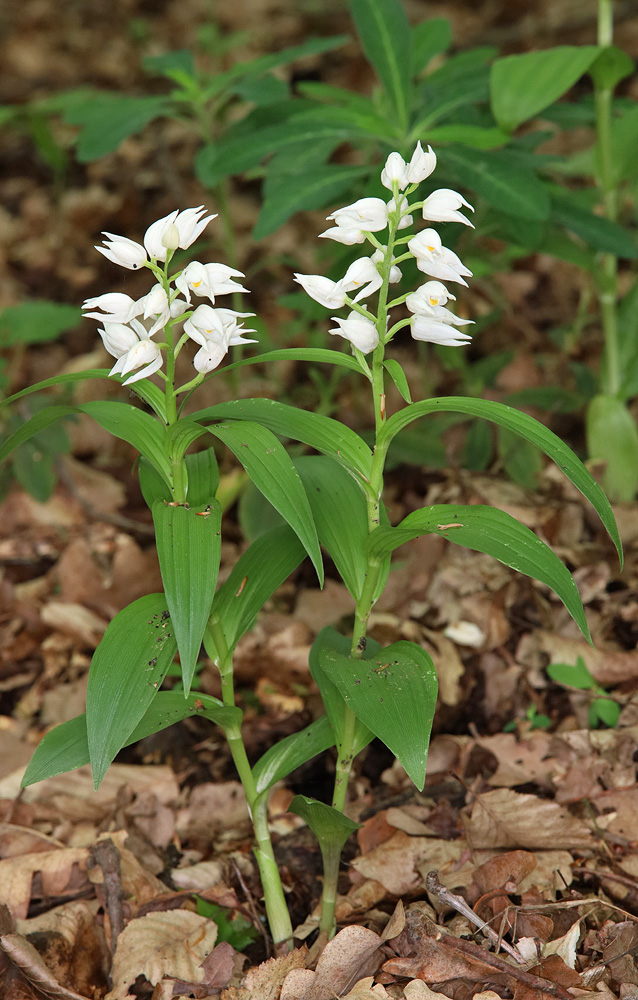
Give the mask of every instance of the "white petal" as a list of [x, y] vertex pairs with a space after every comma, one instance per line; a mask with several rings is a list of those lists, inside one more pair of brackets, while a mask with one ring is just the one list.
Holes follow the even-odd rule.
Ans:
[[163, 241], [165, 234], [173, 224], [178, 214], [177, 209], [168, 215], [156, 221], [147, 229], [143, 239], [144, 245], [150, 257], [160, 261], [166, 261], [167, 249], [166, 245]]
[[339, 326], [329, 331], [332, 335], [339, 335], [350, 341], [357, 349], [366, 354], [375, 349], [379, 342], [379, 336], [375, 324], [358, 313], [352, 311], [347, 318], [331, 317]]
[[346, 291], [341, 284], [319, 275], [312, 275], [294, 274], [294, 280], [301, 285], [309, 296], [327, 308], [341, 308], [346, 302]]
[[144, 266], [147, 260], [146, 250], [139, 244], [127, 238], [104, 232], [109, 239], [104, 241], [105, 247], [96, 246], [95, 249], [113, 262], [128, 269], [134, 270]]
[[444, 188], [432, 192], [424, 201], [422, 210], [424, 219], [431, 221], [456, 221], [474, 228], [473, 224], [458, 210], [462, 205], [473, 211], [473, 207], [456, 191]]
[[407, 183], [412, 184], [419, 183], [430, 175], [436, 167], [436, 155], [429, 144], [427, 152], [423, 151], [419, 140], [415, 149], [409, 164], [408, 163], [406, 174]]
[[149, 377], [161, 368], [163, 361], [162, 355], [160, 353], [157, 358], [150, 363], [144, 368], [124, 381], [123, 385], [129, 385], [144, 378]]
[[469, 335], [461, 332], [449, 325], [421, 315], [415, 315], [411, 322], [412, 337], [420, 341], [429, 342], [446, 346], [461, 346], [472, 339]]
[[364, 232], [360, 229], [356, 228], [348, 228], [340, 226], [335, 226], [319, 234], [319, 238], [329, 238], [345, 245], [353, 245], [365, 242]]
[[381, 181], [384, 187], [391, 191], [393, 186], [393, 182], [397, 182], [401, 191], [407, 184], [407, 166], [402, 156], [397, 152], [391, 152], [388, 157], [381, 173]]

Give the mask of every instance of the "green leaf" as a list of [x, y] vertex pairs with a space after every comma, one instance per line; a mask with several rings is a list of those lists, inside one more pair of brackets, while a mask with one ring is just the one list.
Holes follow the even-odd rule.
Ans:
[[405, 130], [408, 123], [411, 93], [411, 75], [413, 64], [411, 31], [402, 3], [398, 0], [350, 0], [350, 8], [365, 55], [375, 70], [389, 98], [400, 130]]
[[464, 443], [462, 455], [462, 466], [471, 471], [482, 471], [486, 469], [493, 455], [494, 448], [491, 429], [485, 422], [475, 422], [470, 426]]
[[152, 74], [165, 75], [172, 79], [172, 73], [178, 72], [194, 79], [196, 78], [196, 72], [193, 54], [189, 49], [182, 49], [165, 52], [155, 55], [148, 55], [144, 57], [143, 64], [145, 71]]
[[596, 715], [598, 720], [608, 727], [613, 728], [617, 726], [621, 712], [620, 705], [611, 698], [597, 698], [592, 701], [591, 709]]
[[333, 202], [356, 182], [369, 174], [370, 170], [367, 166], [361, 167], [342, 165], [314, 165], [305, 171], [299, 170], [299, 159], [295, 154], [291, 158], [287, 149], [286, 158], [290, 164], [290, 169], [282, 171], [279, 157], [274, 157], [268, 168], [263, 189], [263, 205], [253, 233], [254, 238], [258, 240], [272, 233], [297, 212], [321, 208]]
[[[221, 625], [228, 646], [231, 651], [244, 633], [251, 627], [258, 613], [275, 591], [299, 565], [305, 556], [305, 551], [300, 541], [288, 525], [282, 525], [256, 539], [237, 561], [230, 575], [215, 595], [211, 613]], [[205, 641], [208, 651], [211, 640], [208, 634]]]
[[166, 429], [160, 422], [149, 414], [132, 405], [110, 400], [105, 401], [99, 400], [88, 402], [76, 408], [80, 411], [86, 413], [106, 430], [131, 444], [140, 454], [145, 456], [162, 476], [169, 487], [173, 487], [170, 464], [166, 448]]
[[363, 826], [353, 821], [337, 810], [332, 807], [303, 795], [296, 795], [287, 810], [303, 818], [314, 834], [318, 841], [323, 854], [326, 849], [340, 853], [350, 835]]
[[589, 455], [594, 460], [602, 460], [606, 463], [602, 478], [603, 485], [613, 501], [629, 503], [635, 498], [638, 487], [638, 428], [635, 420], [624, 403], [615, 397], [598, 395], [590, 402], [586, 416], [586, 430]]
[[192, 506], [204, 505], [210, 503], [215, 496], [220, 482], [219, 470], [215, 451], [212, 446], [204, 450], [187, 455], [185, 459], [188, 478], [188, 490], [187, 499]]
[[331, 456], [347, 468], [357, 470], [364, 481], [370, 477], [372, 458], [371, 451], [354, 431], [337, 421], [319, 414], [301, 410], [287, 404], [268, 399], [244, 399], [211, 406], [192, 415], [193, 419], [201, 422], [214, 419], [226, 419], [256, 421], [283, 437], [303, 442], [318, 451]]
[[345, 702], [361, 722], [393, 752], [420, 791], [424, 787], [427, 755], [437, 695], [437, 678], [432, 660], [424, 649], [412, 643], [399, 641], [383, 649], [372, 659], [354, 659], [325, 648], [320, 651], [320, 666], [339, 690]]
[[497, 449], [499, 458], [508, 477], [514, 482], [526, 489], [537, 489], [539, 481], [539, 476], [542, 470], [542, 455], [538, 448], [529, 442], [520, 440], [519, 436], [508, 429], [502, 427], [498, 429], [497, 440]]
[[209, 431], [226, 444], [247, 472], [251, 480], [293, 529], [302, 543], [314, 566], [321, 584], [323, 583], [323, 564], [315, 524], [304, 488], [288, 454], [273, 433], [266, 427], [251, 421], [239, 421], [231, 423], [210, 425]]
[[552, 206], [552, 219], [574, 233], [598, 251], [615, 254], [632, 260], [638, 257], [638, 247], [632, 234], [621, 226], [580, 206], [574, 197], [568, 193], [556, 193], [552, 192], [551, 200]]
[[389, 358], [384, 361], [384, 367], [390, 376], [400, 394], [406, 403], [412, 403], [409, 385], [403, 369], [399, 362], [393, 358]]
[[0, 400], [0, 408], [4, 407], [23, 397], [43, 390], [51, 387], [93, 379], [104, 379], [109, 377], [109, 369], [92, 369], [82, 372], [78, 372], [68, 373], [43, 380], [28, 387], [10, 396]]
[[367, 508], [364, 496], [354, 480], [343, 467], [327, 456], [303, 456], [294, 462], [307, 494], [320, 541], [330, 554], [342, 579], [355, 601], [359, 600], [366, 576], [367, 564], [364, 549], [368, 534]]
[[82, 318], [82, 313], [78, 307], [44, 300], [33, 300], [4, 308], [0, 313], [0, 347], [7, 347], [48, 342], [56, 339], [63, 332], [77, 326]]
[[589, 690], [597, 686], [582, 657], [578, 657], [576, 665], [572, 665], [561, 663], [548, 665], [546, 669], [548, 674], [552, 680], [559, 684], [581, 690]]
[[538, 114], [568, 91], [590, 67], [601, 51], [597, 46], [559, 46], [551, 49], [507, 56], [496, 60], [492, 65], [490, 83], [492, 109], [494, 116], [501, 127], [510, 131]]
[[434, 505], [411, 513], [395, 528], [378, 528], [370, 537], [369, 550], [373, 555], [383, 555], [421, 534], [435, 533], [457, 544], [491, 555], [506, 565], [551, 587], [562, 601], [587, 639], [591, 642], [588, 627], [579, 593], [571, 574], [550, 548], [529, 529], [500, 509], [482, 505]]
[[636, 163], [638, 159], [638, 106], [624, 112], [622, 116], [613, 120], [611, 126], [610, 184], [614, 187], [626, 179], [630, 179], [635, 176]]
[[451, 171], [460, 184], [473, 190], [501, 212], [523, 219], [543, 221], [549, 216], [550, 200], [547, 190], [532, 168], [517, 156], [506, 150], [482, 151], [457, 146], [440, 151], [439, 160], [444, 169]]
[[173, 506], [162, 500], [155, 501], [152, 510], [156, 534], [157, 549], [166, 598], [179, 653], [185, 693], [189, 693], [216, 587], [221, 551], [221, 505], [213, 498], [201, 511], [185, 506]]
[[51, 497], [57, 481], [57, 477], [52, 456], [42, 451], [32, 442], [27, 442], [15, 451], [12, 466], [13, 474], [20, 485], [35, 499], [40, 503], [44, 503]]
[[472, 124], [442, 124], [427, 130], [428, 142], [436, 144], [458, 143], [475, 149], [488, 150], [503, 146], [509, 141], [509, 135], [498, 128], [480, 126]]
[[[57, 726], [46, 734], [35, 749], [21, 782], [21, 788], [85, 765], [90, 762], [86, 720], [86, 713], [82, 714]], [[210, 719], [222, 727], [237, 724], [241, 716], [241, 710], [225, 706], [217, 699], [199, 692], [191, 694], [185, 699], [182, 691], [175, 692], [161, 691], [155, 697], [151, 705], [123, 745], [127, 746], [156, 733], [188, 717], [199, 715]]]
[[633, 74], [635, 67], [633, 59], [624, 51], [616, 46], [612, 45], [602, 49], [590, 67], [589, 72], [597, 87], [604, 89], [613, 90], [621, 80]]
[[42, 431], [64, 417], [74, 415], [78, 412], [78, 407], [62, 404], [55, 404], [37, 412], [26, 421], [11, 435], [5, 440], [0, 450], [0, 462], [7, 458], [13, 451]]
[[619, 366], [622, 377], [621, 387], [619, 393], [619, 398], [626, 401], [638, 394], [638, 283], [634, 283], [628, 292], [620, 301], [617, 308], [618, 338]]
[[383, 446], [395, 436], [401, 429], [419, 417], [434, 413], [447, 412], [458, 412], [491, 420], [500, 426], [506, 427], [537, 446], [558, 465], [582, 494], [592, 503], [615, 546], [622, 566], [622, 545], [611, 506], [603, 491], [580, 461], [566, 444], [552, 432], [533, 418], [503, 404], [485, 400], [460, 397], [439, 398], [414, 403], [390, 417], [380, 434], [378, 446]]
[[413, 56], [412, 75], [417, 75], [426, 69], [431, 59], [447, 50], [452, 42], [452, 30], [450, 22], [447, 18], [439, 17], [434, 17], [423, 21], [412, 27]]
[[302, 730], [282, 739], [267, 750], [253, 767], [253, 774], [258, 795], [266, 792], [277, 782], [291, 774], [294, 770], [335, 744], [334, 735], [328, 717], [324, 715]]
[[124, 139], [142, 129], [155, 118], [166, 115], [169, 111], [170, 105], [166, 98], [162, 96], [136, 97], [119, 93], [103, 92], [85, 93], [65, 109], [63, 119], [69, 124], [81, 126], [82, 130], [78, 138], [76, 155], [79, 162], [85, 163], [115, 151]]
[[[350, 639], [331, 627], [325, 627], [318, 634], [310, 650], [309, 657], [309, 665], [312, 677], [319, 689], [333, 735], [333, 741], [340, 753], [343, 744], [344, 734], [344, 698], [321, 664], [324, 652], [335, 653], [345, 658], [349, 657], [351, 645]], [[354, 733], [348, 744], [348, 752], [355, 756], [373, 739], [373, 732], [357, 718]], [[369, 637], [362, 657], [372, 658], [380, 652], [381, 645]]]
[[148, 710], [167, 671], [174, 658], [177, 647], [164, 594], [151, 594], [137, 600], [116, 615], [108, 627], [93, 657], [89, 673], [87, 696], [87, 728], [90, 756], [95, 787], [99, 786], [110, 764]]

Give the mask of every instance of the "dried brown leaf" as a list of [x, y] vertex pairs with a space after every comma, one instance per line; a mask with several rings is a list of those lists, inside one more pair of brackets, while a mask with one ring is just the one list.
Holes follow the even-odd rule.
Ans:
[[466, 819], [466, 836], [473, 848], [519, 847], [524, 848], [570, 848], [590, 846], [592, 842], [592, 833], [585, 823], [554, 802], [526, 794], [520, 794], [508, 789], [499, 789], [476, 796], [470, 817]]

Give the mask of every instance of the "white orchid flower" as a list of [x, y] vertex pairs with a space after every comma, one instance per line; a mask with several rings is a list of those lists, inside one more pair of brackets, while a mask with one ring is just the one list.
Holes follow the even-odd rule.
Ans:
[[394, 182], [398, 184], [399, 190], [403, 190], [407, 184], [407, 174], [408, 166], [402, 156], [397, 152], [393, 152], [389, 154], [381, 173], [381, 181], [384, 187], [392, 191]]
[[82, 309], [101, 310], [100, 312], [93, 311], [84, 313], [86, 317], [96, 319], [101, 322], [118, 323], [127, 323], [132, 318], [139, 315], [144, 311], [140, 308], [137, 301], [126, 293], [107, 293], [85, 300]]
[[178, 248], [186, 249], [199, 237], [205, 228], [217, 215], [212, 215], [202, 218], [206, 211], [202, 205], [197, 208], [187, 209], [180, 212], [176, 210], [153, 223], [146, 231], [143, 242], [149, 257], [162, 262], [166, 260], [168, 250], [174, 250]]
[[319, 238], [328, 238], [345, 245], [353, 245], [363, 243], [366, 238], [363, 230], [355, 227], [348, 228], [340, 226], [336, 226], [330, 228], [319, 234]]
[[471, 340], [470, 336], [458, 330], [452, 325], [443, 322], [423, 315], [414, 315], [411, 320], [411, 330], [412, 336], [415, 340], [449, 346], [462, 346]]
[[[399, 208], [401, 215], [398, 227], [399, 230], [404, 229], [412, 225], [413, 221], [413, 217], [411, 214], [407, 213], [408, 201], [405, 195], [400, 195], [399, 202]], [[394, 197], [387, 204], [387, 209], [389, 214], [396, 211], [397, 206]]]
[[426, 153], [422, 148], [419, 140], [406, 170], [406, 180], [408, 184], [418, 184], [429, 176], [434, 171], [437, 161], [436, 155], [429, 144]]
[[352, 300], [356, 302], [370, 295], [382, 286], [382, 278], [372, 257], [363, 257], [352, 262], [340, 283], [348, 293], [358, 288], [360, 289]]
[[449, 300], [455, 301], [455, 296], [439, 281], [428, 281], [406, 297], [406, 305], [409, 310], [413, 312], [421, 312], [431, 314], [432, 307], [445, 306]]
[[245, 329], [238, 323], [239, 319], [255, 315], [254, 313], [241, 313], [228, 309], [215, 309], [205, 303], [198, 307], [184, 324], [184, 332], [199, 345], [200, 349], [195, 356], [193, 363], [197, 371], [203, 374], [210, 372], [220, 364], [227, 352], [229, 347], [244, 344], [256, 343], [258, 341], [246, 339], [243, 334], [256, 331], [249, 329]]
[[220, 263], [201, 264], [197, 261], [192, 261], [185, 267], [183, 271], [175, 280], [175, 285], [184, 296], [189, 304], [191, 300], [191, 291], [200, 296], [207, 296], [214, 305], [216, 296], [237, 292], [246, 292], [249, 291], [232, 278], [237, 277], [244, 277], [244, 273]]
[[108, 352], [117, 359], [109, 374], [124, 374], [142, 368], [122, 384], [128, 385], [154, 374], [161, 367], [163, 359], [161, 350], [150, 338], [150, 334], [139, 320], [133, 318], [129, 325], [118, 323], [105, 323], [103, 328], [98, 331]]
[[379, 336], [375, 324], [370, 320], [358, 313], [353, 311], [345, 318], [331, 317], [339, 326], [329, 331], [333, 335], [339, 335], [350, 341], [357, 349], [366, 354], [375, 349], [379, 342]]
[[343, 281], [336, 282], [324, 276], [318, 275], [306, 275], [295, 273], [294, 280], [301, 285], [309, 296], [327, 308], [332, 309], [337, 309], [345, 305], [347, 289], [343, 286]]
[[145, 265], [147, 261], [147, 253], [143, 246], [130, 239], [107, 232], [102, 234], [110, 239], [104, 241], [104, 247], [96, 246], [94, 248], [112, 262], [131, 270], [135, 270]]
[[[390, 269], [389, 278], [389, 283], [393, 284], [398, 282], [401, 280], [402, 274], [400, 268], [396, 265], [392, 265]], [[388, 248], [384, 246], [378, 249], [371, 255], [370, 260], [377, 264], [383, 262], [386, 249]]]
[[388, 209], [382, 199], [369, 197], [361, 199], [354, 203], [337, 210], [326, 218], [334, 221], [337, 225], [323, 232], [320, 236], [330, 238], [347, 245], [364, 242], [364, 232], [374, 232], [384, 229], [388, 222]]
[[423, 202], [422, 211], [424, 220], [441, 222], [456, 221], [474, 228], [473, 224], [459, 211], [462, 205], [473, 211], [473, 207], [457, 192], [450, 189], [442, 188], [434, 191]]
[[434, 278], [453, 281], [461, 284], [467, 287], [467, 283], [463, 278], [472, 276], [472, 272], [462, 264], [461, 260], [454, 252], [443, 246], [439, 234], [431, 227], [420, 232], [406, 245], [417, 261], [417, 267], [425, 273]]

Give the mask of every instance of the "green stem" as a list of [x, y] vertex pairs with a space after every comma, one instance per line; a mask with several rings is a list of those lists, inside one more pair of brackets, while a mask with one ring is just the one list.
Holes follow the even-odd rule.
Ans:
[[[384, 385], [384, 362], [388, 305], [389, 278], [399, 217], [390, 221], [388, 245], [384, 252], [382, 271], [383, 283], [380, 289], [376, 324], [379, 335], [379, 344], [372, 354], [371, 380], [375, 420], [375, 443], [370, 480], [370, 488], [366, 495], [368, 530], [371, 535], [380, 525], [380, 508], [383, 489], [383, 478], [387, 447], [380, 443], [379, 438], [386, 419], [386, 401]], [[368, 557], [364, 584], [356, 605], [350, 657], [361, 658], [365, 649], [369, 617], [376, 600], [382, 565], [376, 557]], [[334, 808], [344, 812], [349, 778], [354, 758], [357, 719], [351, 709], [344, 703], [342, 737], [339, 745], [332, 804]], [[326, 866], [324, 873], [324, 884], [322, 896], [321, 929], [333, 934], [335, 926], [335, 905], [339, 869], [338, 854], [335, 863]], [[398, 190], [393, 193], [397, 199]]]
[[[604, 343], [604, 378], [602, 389], [606, 395], [616, 396], [620, 388], [621, 378], [618, 343], [617, 304], [617, 283], [618, 261], [616, 255], [608, 253], [601, 256], [601, 266], [598, 282], [598, 288]], [[618, 216], [618, 193], [613, 174], [613, 154], [611, 138], [612, 106], [613, 90], [595, 81], [596, 141], [599, 186], [603, 197], [603, 213], [608, 220], [616, 223]], [[611, 0], [599, 0], [598, 13], [598, 44], [602, 47], [609, 47], [613, 41], [613, 13]]]
[[[269, 928], [276, 948], [288, 950], [292, 945], [293, 930], [279, 871], [275, 857], [267, 819], [267, 793], [259, 794], [245, 749], [240, 726], [228, 728], [225, 732], [232, 758], [244, 790], [256, 840], [255, 855], [260, 874]], [[235, 706], [232, 654], [228, 648], [221, 624], [217, 621], [209, 620], [208, 629], [218, 654], [218, 665], [222, 687], [222, 700], [226, 706]]]

